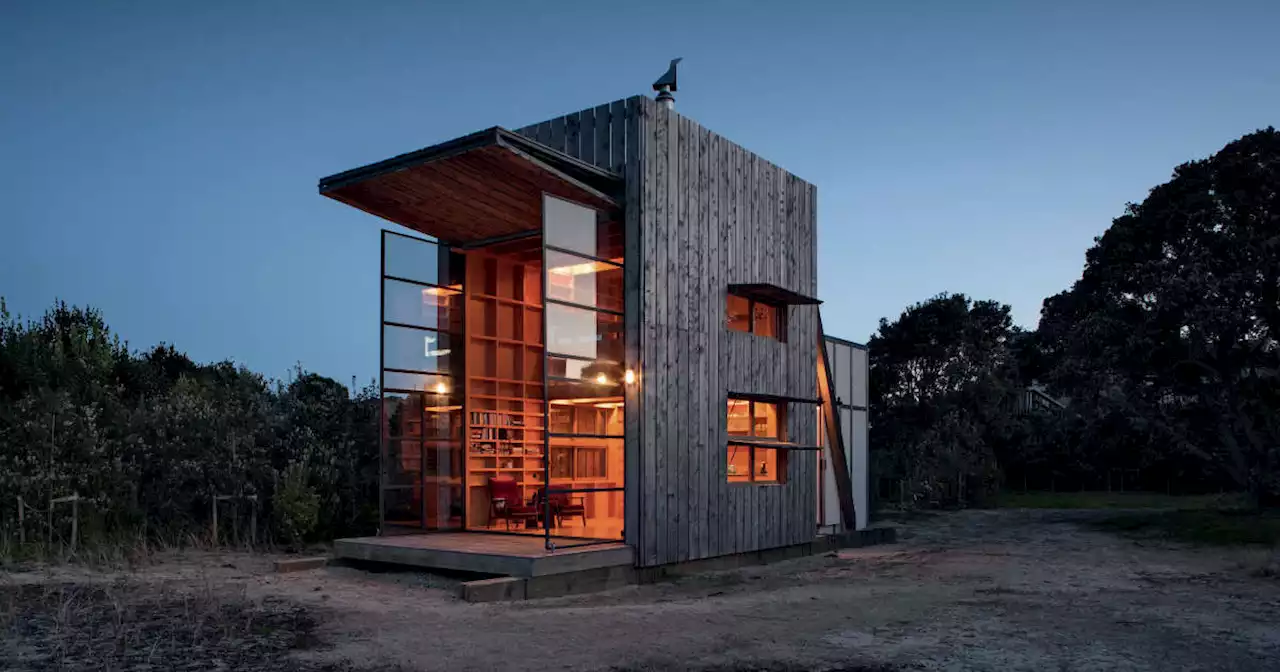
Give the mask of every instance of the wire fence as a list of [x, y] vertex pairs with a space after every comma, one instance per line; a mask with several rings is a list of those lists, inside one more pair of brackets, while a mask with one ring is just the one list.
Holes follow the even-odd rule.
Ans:
[[[86, 542], [101, 543], [104, 535], [94, 533], [104, 527], [98, 519], [91, 499], [74, 493], [41, 501], [42, 507], [21, 496], [14, 497], [13, 517], [0, 522], [0, 551], [13, 551], [13, 542], [17, 542], [18, 550], [38, 550], [47, 555], [74, 556], [84, 548]], [[261, 508], [258, 495], [218, 494], [210, 498], [207, 529], [189, 534], [189, 542], [208, 546], [254, 547], [267, 541], [260, 533]], [[7, 554], [0, 552], [0, 558]]]

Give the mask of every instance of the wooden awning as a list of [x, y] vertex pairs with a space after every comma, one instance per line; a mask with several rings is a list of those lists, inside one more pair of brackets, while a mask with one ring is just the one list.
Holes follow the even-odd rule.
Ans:
[[800, 451], [819, 451], [824, 448], [819, 445], [797, 444], [789, 442], [776, 440], [733, 435], [729, 435], [726, 443], [732, 445], [747, 445], [764, 448], [782, 449]]
[[748, 392], [744, 392], [729, 390], [727, 396], [731, 399], [738, 399], [763, 402], [768, 403], [799, 403], [815, 405], [821, 404], [822, 400], [818, 398], [811, 398], [764, 393]]
[[776, 285], [764, 283], [747, 283], [743, 284], [730, 284], [727, 291], [731, 294], [746, 298], [779, 305], [816, 305], [822, 303], [819, 299], [801, 294]]
[[448, 244], [465, 245], [542, 229], [542, 200], [543, 192], [600, 209], [616, 209], [622, 189], [622, 176], [581, 161], [505, 129], [495, 127], [440, 144], [320, 179], [319, 192], [323, 195], [436, 238]]

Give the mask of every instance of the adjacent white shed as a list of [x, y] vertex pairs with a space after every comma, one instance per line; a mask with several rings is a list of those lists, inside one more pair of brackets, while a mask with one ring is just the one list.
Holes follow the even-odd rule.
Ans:
[[[869, 501], [868, 415], [868, 352], [866, 346], [828, 335], [824, 340], [832, 381], [832, 394], [838, 414], [841, 432], [848, 455], [848, 463], [856, 513], [855, 529], [865, 529], [868, 523]], [[831, 469], [830, 442], [826, 435], [824, 423], [819, 422], [821, 443], [824, 447], [820, 458], [819, 481], [818, 523], [822, 532], [835, 532], [840, 526], [840, 510], [834, 474]]]

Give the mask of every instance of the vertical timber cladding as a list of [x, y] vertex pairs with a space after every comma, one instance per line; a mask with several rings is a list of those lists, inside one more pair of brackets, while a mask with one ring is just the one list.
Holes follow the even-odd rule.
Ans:
[[[627, 456], [626, 541], [636, 549], [638, 565], [650, 566], [802, 543], [813, 539], [816, 513], [816, 459], [810, 451], [791, 454], [785, 486], [730, 485], [726, 478], [726, 408], [728, 390], [808, 398], [817, 397], [817, 306], [789, 306], [785, 343], [724, 328], [726, 286], [735, 283], [771, 283], [808, 296], [816, 295], [816, 191], [813, 186], [646, 97], [637, 96], [520, 129], [520, 133], [571, 155], [623, 174], [626, 182], [626, 322], [629, 364], [638, 370], [640, 384], [628, 390], [626, 426]], [[787, 416], [788, 439], [797, 444], [817, 443], [817, 418], [812, 406], [791, 403]]]

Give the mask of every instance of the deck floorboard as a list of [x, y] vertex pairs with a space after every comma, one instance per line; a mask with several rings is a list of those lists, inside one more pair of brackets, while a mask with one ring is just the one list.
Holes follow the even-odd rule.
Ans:
[[[607, 567], [634, 565], [634, 556], [632, 548], [621, 542], [568, 548], [546, 551], [543, 537], [476, 533], [435, 533], [427, 534], [339, 539], [334, 542], [334, 555], [339, 558], [406, 565], [431, 569], [465, 571], [503, 576], [527, 577], [557, 574]], [[558, 542], [566, 545], [583, 542], [565, 539]]]

